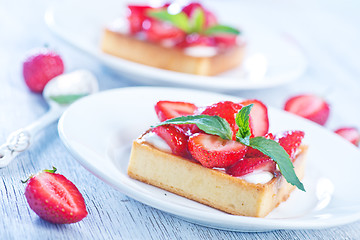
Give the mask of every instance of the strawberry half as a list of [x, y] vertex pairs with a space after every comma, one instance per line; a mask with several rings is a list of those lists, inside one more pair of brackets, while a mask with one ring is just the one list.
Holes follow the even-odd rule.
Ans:
[[144, 29], [145, 31], [146, 39], [151, 42], [155, 42], [158, 43], [167, 41], [171, 46], [175, 45], [180, 42], [181, 42], [185, 39], [186, 35], [186, 33], [180, 29], [166, 22], [156, 21], [158, 20], [150, 19], [152, 20], [148, 20], [146, 25], [149, 25]]
[[129, 10], [127, 18], [129, 23], [130, 33], [134, 34], [143, 30], [143, 22], [148, 18], [146, 14], [146, 11], [152, 8], [150, 6], [140, 5], [128, 5], [128, 8]]
[[73, 223], [80, 221], [88, 214], [86, 209], [85, 202], [83, 197], [75, 185], [61, 174], [55, 174], [56, 168], [52, 170], [45, 170], [31, 177], [28, 181], [25, 191], [25, 196], [30, 207], [38, 216], [47, 221], [58, 224]]
[[268, 111], [266, 105], [260, 101], [255, 99], [250, 99], [252, 100], [246, 100], [241, 102], [242, 105], [246, 106], [252, 104], [253, 104], [253, 106], [250, 113], [250, 126], [252, 134], [252, 137], [263, 136], [264, 136], [268, 133], [269, 127]]
[[287, 111], [315, 122], [321, 125], [325, 125], [330, 113], [330, 108], [328, 103], [323, 99], [315, 95], [307, 94], [303, 94], [305, 95], [300, 95], [292, 97], [286, 101], [284, 108]]
[[232, 139], [236, 141], [236, 134], [239, 128], [236, 123], [235, 119], [236, 115], [242, 107], [242, 105], [240, 104], [229, 101], [222, 101], [224, 102], [219, 102], [209, 106], [204, 109], [201, 114], [212, 116], [218, 116], [224, 118], [229, 124], [233, 132], [233, 136]]
[[162, 122], [163, 121], [177, 117], [191, 115], [193, 115], [197, 107], [195, 104], [190, 103], [186, 102], [166, 101], [158, 101], [155, 106], [155, 110], [159, 120]]
[[190, 155], [188, 149], [188, 138], [185, 133], [184, 128], [183, 130], [180, 126], [174, 125], [163, 125], [154, 128], [151, 130], [155, 133], [160, 137], [168, 144], [171, 149], [173, 154], [184, 157], [189, 157]]
[[360, 133], [358, 129], [353, 127], [343, 127], [334, 131], [334, 132], [347, 140], [356, 146], [360, 145], [359, 144], [360, 138]]
[[231, 165], [240, 160], [245, 154], [247, 150], [246, 146], [238, 142], [231, 140], [225, 140], [218, 136], [201, 133], [198, 133], [191, 136], [188, 142], [189, 150], [194, 159], [198, 160], [204, 167], [212, 168], [215, 167], [223, 168]]
[[226, 173], [230, 175], [238, 177], [238, 176], [242, 176], [253, 172], [256, 170], [261, 170], [265, 171], [274, 172], [276, 168], [276, 164], [271, 158], [267, 157], [256, 157], [254, 158], [244, 158], [226, 169]]
[[294, 160], [295, 154], [298, 148], [301, 144], [302, 140], [304, 137], [305, 133], [302, 131], [289, 131], [285, 132], [276, 136], [277, 138], [278, 143], [280, 144], [289, 155], [292, 160]]
[[[251, 147], [248, 147], [248, 151], [246, 153], [245, 157], [249, 158], [258, 157], [265, 157], [267, 156], [258, 150]], [[269, 133], [264, 136], [267, 139], [275, 140], [275, 136], [271, 133]]]

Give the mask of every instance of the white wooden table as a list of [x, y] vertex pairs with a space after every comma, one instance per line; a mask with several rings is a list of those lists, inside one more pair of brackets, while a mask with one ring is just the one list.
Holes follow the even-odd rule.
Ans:
[[[83, 168], [66, 149], [58, 137], [56, 124], [53, 124], [40, 134], [30, 149], [21, 155], [8, 167], [0, 170], [1, 179], [0, 186], [0, 239], [360, 239], [360, 222], [323, 230], [276, 231], [263, 233], [244, 233], [225, 231], [208, 228], [189, 223], [161, 211], [154, 209], [125, 196], [100, 180]], [[274, 107], [282, 108], [285, 99], [296, 93], [310, 92], [322, 95], [330, 102], [332, 112], [327, 127], [331, 130], [344, 125], [360, 127], [360, 59], [360, 3], [356, 0], [343, 2], [337, 1], [284, 1], [280, 0], [270, 1], [261, 0], [254, 3], [259, 5], [259, 11], [254, 17], [263, 18], [264, 23], [274, 26], [274, 31], [284, 32], [296, 40], [306, 55], [309, 65], [304, 75], [290, 84], [268, 90], [239, 91], [230, 93], [245, 98], [257, 98]], [[23, 0], [10, 1], [0, 0], [0, 142], [2, 143], [11, 132], [30, 123], [46, 112], [47, 106], [42, 97], [29, 91], [23, 81], [20, 69], [21, 58], [27, 50], [40, 46], [46, 43], [61, 52], [65, 62], [67, 71], [83, 68], [91, 70], [100, 80], [101, 90], [135, 85], [105, 66], [97, 60], [92, 58], [53, 35], [46, 26], [43, 19], [44, 12], [50, 3], [44, 0], [27, 1]], [[20, 180], [42, 169], [55, 165], [61, 173], [75, 183], [84, 196], [89, 214], [83, 221], [70, 225], [54, 225], [40, 219], [29, 209], [24, 196], [24, 186]], [[232, 1], [224, 1], [224, 8], [231, 7]], [[357, 176], [349, 176], [349, 181], [357, 181]]]

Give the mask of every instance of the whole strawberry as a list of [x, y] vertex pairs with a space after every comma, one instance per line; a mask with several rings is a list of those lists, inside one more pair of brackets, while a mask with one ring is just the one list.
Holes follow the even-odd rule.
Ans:
[[64, 66], [63, 62], [61, 58], [57, 53], [52, 50], [45, 48], [39, 48], [41, 49], [36, 49], [31, 52], [26, 58], [23, 64], [23, 74], [25, 82], [30, 89], [35, 92], [41, 93], [48, 82], [53, 78], [63, 73], [64, 71]]
[[60, 174], [55, 173], [56, 170], [53, 166], [53, 170], [45, 170], [37, 174], [30, 177], [27, 181], [28, 183], [25, 190], [25, 196], [30, 207], [38, 216], [47, 221], [58, 224], [73, 223], [80, 221], [88, 214], [86, 209], [85, 202], [83, 197], [75, 185], [70, 181]]

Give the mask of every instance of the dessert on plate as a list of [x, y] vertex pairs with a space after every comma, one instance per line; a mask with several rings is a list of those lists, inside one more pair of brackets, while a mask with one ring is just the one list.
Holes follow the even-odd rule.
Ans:
[[171, 4], [166, 4], [160, 7], [153, 7], [145, 5], [129, 5], [127, 18], [116, 20], [104, 29], [101, 44], [101, 48], [103, 52], [128, 60], [139, 63], [158, 68], [191, 74], [204, 75], [215, 75], [238, 66], [242, 63], [244, 54], [245, 44], [239, 37], [240, 31], [232, 27], [219, 24], [215, 15], [198, 3], [191, 3], [185, 6], [181, 6], [177, 3]]
[[160, 121], [157, 125], [153, 126], [137, 139], [133, 143], [128, 169], [128, 175], [133, 178], [207, 205], [231, 214], [256, 217], [264, 217], [282, 202], [287, 200], [290, 194], [296, 187], [304, 191], [304, 187], [300, 180], [304, 175], [305, 159], [307, 146], [302, 143], [304, 132], [300, 131], [287, 131], [275, 134], [269, 132], [269, 123], [266, 105], [257, 100], [246, 100], [239, 103], [227, 101], [216, 103], [202, 108], [187, 102], [159, 101], [155, 106], [155, 110]]

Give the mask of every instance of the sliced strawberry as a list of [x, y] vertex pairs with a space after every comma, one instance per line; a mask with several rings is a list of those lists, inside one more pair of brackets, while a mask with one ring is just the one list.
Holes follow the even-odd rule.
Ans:
[[54, 173], [56, 169], [53, 170], [47, 170], [48, 172], [43, 171], [31, 177], [28, 181], [25, 191], [25, 196], [30, 207], [39, 217], [50, 222], [59, 224], [70, 223], [74, 223], [80, 221], [89, 214], [87, 212], [84, 199], [75, 185], [62, 175]]
[[143, 30], [143, 22], [148, 18], [146, 14], [146, 11], [151, 8], [150, 6], [140, 5], [128, 5], [129, 12], [127, 17], [129, 22], [130, 30], [131, 33], [134, 34]]
[[360, 145], [359, 144], [360, 138], [360, 133], [358, 129], [353, 127], [343, 127], [333, 131], [337, 134], [341, 136], [356, 146]]
[[201, 46], [211, 46], [209, 47], [215, 46], [215, 42], [213, 37], [206, 36], [200, 35], [196, 33], [191, 34], [187, 35], [185, 39], [177, 44], [177, 47], [184, 48], [188, 47]]
[[253, 172], [256, 170], [260, 170], [265, 171], [274, 172], [276, 168], [276, 164], [271, 158], [267, 157], [257, 157], [253, 158], [244, 158], [227, 168], [226, 169], [226, 173], [230, 175], [238, 177], [238, 176], [242, 176]]
[[163, 125], [152, 129], [152, 131], [158, 135], [160, 137], [168, 144], [171, 149], [173, 154], [184, 157], [189, 157], [188, 144], [188, 138], [182, 128], [176, 125]]
[[144, 30], [145, 30], [145, 34], [148, 41], [152, 42], [168, 44], [171, 46], [174, 46], [185, 39], [186, 35], [186, 33], [180, 29], [166, 22], [162, 22], [157, 20], [152, 19], [147, 21], [148, 25]]
[[233, 140], [236, 140], [236, 134], [239, 128], [236, 123], [235, 120], [236, 115], [242, 107], [242, 105], [240, 104], [229, 101], [222, 101], [224, 102], [219, 102], [209, 106], [204, 109], [201, 114], [213, 116], [218, 116], [224, 118], [229, 124], [233, 132]]
[[[247, 152], [245, 156], [245, 157], [249, 158], [258, 157], [265, 157], [267, 156], [263, 154], [263, 153], [256, 149], [249, 147]], [[264, 136], [267, 140], [268, 139], [274, 140], [275, 138], [275, 136], [271, 133], [269, 133]]]
[[245, 154], [247, 150], [246, 146], [238, 142], [231, 140], [225, 140], [218, 136], [201, 133], [197, 133], [190, 137], [188, 143], [190, 152], [194, 159], [198, 160], [203, 166], [210, 168], [216, 167], [223, 168], [231, 165], [240, 160]]
[[255, 99], [250, 99], [252, 100], [246, 100], [240, 103], [245, 106], [252, 104], [253, 104], [253, 106], [250, 113], [250, 126], [253, 138], [254, 137], [261, 136], [265, 136], [268, 132], [269, 128], [269, 124], [268, 113], [266, 105], [260, 101]]
[[292, 97], [286, 101], [284, 108], [287, 111], [308, 119], [317, 123], [324, 126], [329, 116], [330, 110], [329, 104], [323, 99], [318, 96], [310, 94], [303, 94], [305, 95], [300, 95]]
[[301, 144], [302, 140], [304, 137], [305, 133], [302, 131], [287, 131], [285, 132], [280, 134], [276, 136], [278, 142], [284, 149], [289, 155], [292, 160], [294, 160], [295, 154], [298, 148]]
[[163, 121], [177, 117], [184, 116], [192, 115], [196, 111], [197, 107], [195, 104], [186, 102], [170, 101], [158, 101], [155, 106], [155, 110], [159, 120], [162, 122]]
[[226, 48], [234, 46], [237, 44], [237, 35], [233, 34], [220, 34], [222, 35], [217, 35], [213, 36], [214, 41], [216, 45], [222, 48]]

